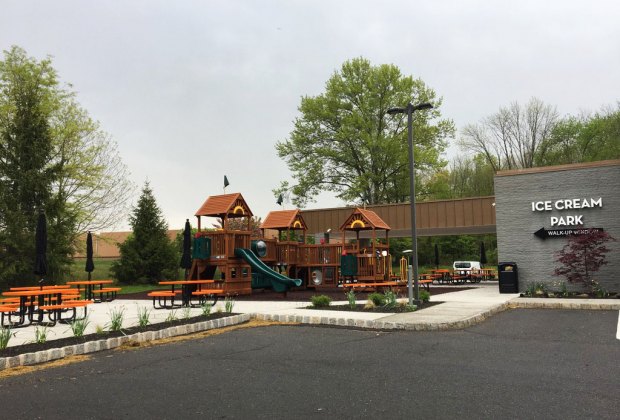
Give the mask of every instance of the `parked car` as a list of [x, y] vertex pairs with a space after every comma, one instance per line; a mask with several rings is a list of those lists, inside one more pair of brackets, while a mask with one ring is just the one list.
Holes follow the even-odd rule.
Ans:
[[467, 275], [469, 271], [476, 270], [481, 270], [481, 265], [479, 261], [453, 261], [453, 270], [461, 275]]

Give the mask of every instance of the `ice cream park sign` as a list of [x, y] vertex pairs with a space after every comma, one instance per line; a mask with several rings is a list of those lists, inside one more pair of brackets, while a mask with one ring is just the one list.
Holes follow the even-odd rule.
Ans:
[[583, 214], [579, 214], [576, 210], [599, 207], [603, 208], [603, 201], [601, 196], [597, 198], [581, 198], [539, 201], [531, 202], [531, 207], [533, 212], [560, 211], [571, 211], [572, 214], [557, 216], [550, 216], [550, 223], [551, 227], [556, 227], [581, 226], [581, 228], [568, 228], [547, 230], [543, 227], [533, 234], [543, 239], [550, 237], [558, 237], [587, 234], [592, 230], [600, 231], [603, 228], [584, 228]]

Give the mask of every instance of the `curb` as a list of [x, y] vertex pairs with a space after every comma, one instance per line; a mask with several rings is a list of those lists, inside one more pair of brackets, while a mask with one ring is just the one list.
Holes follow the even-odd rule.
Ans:
[[144, 342], [182, 335], [240, 324], [248, 321], [252, 318], [250, 314], [241, 314], [223, 318], [191, 324], [171, 327], [156, 331], [141, 332], [124, 336], [98, 340], [74, 345], [28, 353], [10, 357], [0, 357], [0, 371], [6, 369], [22, 366], [31, 365], [47, 362], [63, 358], [68, 356], [86, 354], [104, 350], [108, 350], [116, 348], [128, 342]]
[[429, 323], [431, 322], [395, 322], [378, 320], [363, 320], [340, 317], [325, 317], [304, 315], [276, 314], [252, 314], [252, 316], [259, 320], [281, 322], [291, 322], [310, 325], [322, 325], [344, 327], [350, 327], [366, 329], [389, 330], [424, 331], [432, 331], [458, 329], [466, 328], [480, 323], [489, 317], [510, 308], [509, 303], [503, 303], [470, 317], [456, 321]]
[[560, 309], [583, 310], [620, 310], [620, 301], [616, 302], [581, 302], [578, 300], [572, 299], [574, 300], [567, 299], [560, 301], [548, 301], [551, 299], [521, 298], [516, 298], [509, 302], [511, 308], [528, 309]]

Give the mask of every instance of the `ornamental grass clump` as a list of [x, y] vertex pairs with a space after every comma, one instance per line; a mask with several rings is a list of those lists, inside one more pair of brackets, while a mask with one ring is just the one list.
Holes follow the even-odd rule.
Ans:
[[114, 332], [117, 331], [121, 331], [122, 329], [122, 325], [124, 317], [124, 313], [125, 309], [123, 308], [116, 308], [118, 309], [114, 309], [109, 313], [110, 317], [109, 330]]
[[226, 297], [225, 300], [225, 312], [228, 313], [232, 313], [235, 302], [234, 299], [230, 298], [231, 297]]
[[83, 337], [84, 333], [86, 329], [89, 324], [88, 316], [84, 317], [85, 318], [75, 320], [69, 324], [73, 333], [74, 337]]
[[351, 289], [345, 294], [347, 298], [349, 308], [353, 309], [356, 308], [356, 296], [353, 290]]
[[10, 327], [1, 327], [0, 330], [0, 350], [2, 350], [6, 349], [11, 338], [14, 334], [13, 332], [12, 334]]
[[146, 307], [139, 307], [138, 310], [138, 323], [139, 327], [144, 328], [150, 323], [150, 316], [151, 310]]
[[313, 307], [318, 308], [329, 307], [332, 301], [330, 297], [325, 295], [316, 295], [311, 297], [311, 302]]
[[184, 307], [182, 313], [182, 319], [185, 320], [189, 319], [191, 315], [191, 308], [187, 307]]
[[202, 314], [203, 316], [207, 317], [209, 316], [211, 312], [212, 306], [210, 303], [205, 303], [201, 306]]
[[176, 314], [176, 310], [172, 309], [168, 314], [168, 315], [165, 321], [168, 322], [172, 322], [176, 320], [177, 318]]
[[42, 344], [46, 342], [47, 340], [48, 327], [46, 326], [42, 327], [36, 326], [35, 329], [35, 338], [34, 342], [38, 344]]

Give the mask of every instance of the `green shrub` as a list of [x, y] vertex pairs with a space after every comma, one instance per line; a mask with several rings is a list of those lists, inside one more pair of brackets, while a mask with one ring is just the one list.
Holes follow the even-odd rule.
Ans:
[[371, 293], [368, 298], [368, 300], [372, 302], [375, 306], [384, 306], [386, 303], [386, 298], [384, 294], [379, 293], [375, 292], [376, 293]]
[[420, 290], [419, 293], [419, 297], [420, 301], [425, 302], [429, 302], [430, 300], [430, 292], [425, 290]]
[[388, 309], [393, 309], [397, 307], [398, 306], [397, 297], [396, 293], [395, 293], [391, 290], [386, 290], [383, 295], [385, 299], [385, 303], [383, 306]]
[[317, 308], [322, 307], [326, 307], [330, 306], [331, 302], [332, 301], [330, 297], [325, 295], [316, 295], [311, 297], [312, 306]]

